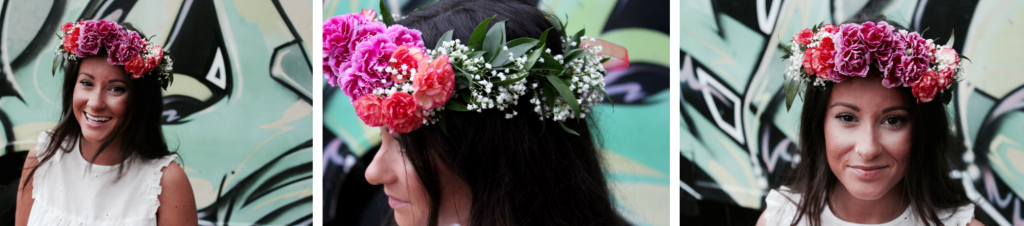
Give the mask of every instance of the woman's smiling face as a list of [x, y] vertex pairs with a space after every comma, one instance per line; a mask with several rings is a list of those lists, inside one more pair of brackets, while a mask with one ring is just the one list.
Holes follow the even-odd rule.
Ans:
[[129, 78], [121, 67], [109, 64], [106, 60], [106, 54], [82, 58], [74, 89], [72, 101], [73, 113], [81, 128], [83, 137], [86, 141], [99, 143], [110, 137], [117, 125], [126, 119], [126, 109], [129, 93]]
[[833, 85], [824, 124], [825, 141], [828, 161], [831, 170], [842, 184], [854, 197], [865, 200], [875, 200], [881, 197], [903, 179], [909, 160], [912, 140], [913, 120], [908, 113], [909, 104], [898, 88], [889, 89], [882, 86], [881, 75], [876, 73], [870, 73], [866, 78], [855, 77]]

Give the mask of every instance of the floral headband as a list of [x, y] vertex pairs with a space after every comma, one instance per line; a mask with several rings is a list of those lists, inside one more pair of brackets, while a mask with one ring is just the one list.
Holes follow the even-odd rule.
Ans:
[[[370, 127], [387, 126], [391, 133], [408, 133], [424, 125], [438, 123], [446, 134], [443, 118], [444, 110], [481, 112], [486, 109], [497, 109], [506, 112], [506, 120], [519, 114], [510, 107], [529, 91], [533, 93], [530, 103], [536, 105], [532, 110], [543, 118], [550, 118], [558, 122], [565, 131], [579, 135], [562, 123], [568, 119], [581, 119], [607, 95], [604, 90], [605, 65], [617, 70], [628, 66], [628, 55], [623, 47], [585, 36], [582, 30], [570, 37], [563, 37], [563, 54], [552, 56], [544, 41], [552, 29], [546, 30], [539, 39], [520, 38], [506, 42], [504, 21], [498, 22], [488, 30], [487, 25], [494, 17], [488, 18], [478, 25], [467, 42], [452, 39], [452, 29], [441, 37], [433, 50], [425, 49], [420, 31], [393, 24], [391, 15], [382, 3], [382, 21], [377, 21], [376, 11], [363, 9], [360, 14], [346, 14], [330, 18], [323, 25], [323, 69], [328, 85], [338, 86], [349, 96], [360, 119]], [[564, 23], [554, 30], [560, 35]], [[614, 56], [618, 58], [602, 57], [597, 54]]]
[[820, 24], [808, 29], [804, 29], [793, 36], [793, 46], [782, 46], [788, 53], [781, 58], [789, 60], [790, 64], [786, 73], [787, 80], [784, 86], [787, 110], [791, 106], [793, 98], [800, 91], [800, 82], [812, 82], [816, 86], [824, 86], [826, 81], [839, 83], [853, 76], [865, 77], [872, 64], [883, 73], [883, 85], [888, 88], [901, 86], [910, 87], [918, 103], [930, 102], [938, 95], [947, 104], [952, 98], [952, 90], [958, 82], [963, 80], [963, 71], [959, 58], [970, 59], [960, 55], [949, 45], [937, 45], [930, 39], [924, 39], [916, 32], [909, 32], [905, 30], [894, 31], [894, 27], [883, 21], [876, 23], [872, 22], [843, 24], [838, 27], [830, 24]]
[[97, 55], [101, 47], [107, 50], [107, 62], [113, 65], [124, 66], [127, 73], [129, 73], [132, 79], [138, 79], [148, 74], [157, 75], [162, 88], [166, 89], [173, 79], [171, 74], [173, 61], [159, 45], [155, 45], [148, 39], [140, 37], [138, 32], [127, 30], [115, 22], [102, 20], [84, 20], [77, 22], [69, 22], [61, 26], [57, 34], [61, 44], [56, 50], [52, 73], [55, 73], [58, 66], [64, 63], [60, 58], [70, 61], [75, 61], [90, 56]]

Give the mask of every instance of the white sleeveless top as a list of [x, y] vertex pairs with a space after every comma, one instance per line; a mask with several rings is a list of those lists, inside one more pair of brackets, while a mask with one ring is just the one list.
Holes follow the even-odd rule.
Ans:
[[[797, 202], [802, 198], [800, 194], [791, 193], [788, 187], [783, 186], [776, 190], [771, 190], [765, 201], [767, 205], [764, 214], [767, 221], [765, 225], [790, 225], [797, 212]], [[864, 226], [868, 225], [881, 226], [901, 226], [924, 225], [910, 206], [897, 218], [889, 222], [881, 224], [860, 224], [847, 222], [836, 217], [827, 204], [821, 214], [821, 225], [850, 226]], [[955, 210], [948, 209], [936, 211], [943, 224], [947, 226], [964, 226], [973, 221], [974, 204], [968, 204], [959, 207]], [[798, 225], [809, 225], [807, 217], [803, 217]]]
[[[87, 162], [76, 145], [68, 154], [58, 150], [49, 161], [39, 166], [34, 176], [32, 195], [34, 200], [27, 225], [66, 226], [101, 226], [156, 225], [156, 211], [160, 204], [158, 198], [162, 190], [160, 183], [162, 175], [161, 169], [172, 162], [176, 162], [177, 155], [171, 155], [147, 161], [135, 156], [121, 164], [127, 164], [120, 179], [117, 179], [119, 165], [110, 166], [96, 165]], [[50, 137], [50, 132], [43, 132], [38, 136], [37, 157], [41, 159], [44, 148]]]

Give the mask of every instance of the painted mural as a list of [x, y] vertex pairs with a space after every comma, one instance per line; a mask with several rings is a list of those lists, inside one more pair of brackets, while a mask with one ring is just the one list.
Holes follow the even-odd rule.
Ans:
[[[605, 142], [604, 152], [609, 180], [620, 210], [630, 221], [640, 225], [669, 225], [669, 161], [665, 154], [669, 147], [669, 82], [669, 1], [583, 0], [532, 0], [538, 7], [564, 20], [568, 14], [570, 25], [566, 30], [577, 30], [586, 26], [587, 36], [599, 38], [621, 45], [629, 50], [631, 64], [627, 70], [610, 73], [606, 76], [607, 91], [614, 103], [614, 108], [607, 102], [594, 107], [599, 116], [598, 123]], [[356, 115], [348, 97], [334, 87], [327, 86], [325, 81], [323, 88], [324, 102], [324, 151], [324, 224], [341, 223], [352, 225], [371, 225], [383, 216], [373, 215], [379, 209], [387, 209], [387, 204], [379, 205], [370, 201], [376, 195], [362, 175], [372, 156], [380, 142], [379, 130], [364, 125]], [[358, 12], [362, 9], [376, 9], [379, 1], [327, 0], [324, 4], [324, 20], [336, 15]], [[392, 12], [409, 12], [433, 0], [384, 0], [393, 7]]]
[[[23, 160], [25, 152], [33, 145], [38, 134], [54, 126], [60, 112], [59, 97], [62, 75], [51, 76], [53, 49], [58, 43], [54, 33], [63, 22], [87, 19], [102, 19], [131, 23], [175, 56], [174, 81], [164, 93], [163, 129], [170, 147], [177, 150], [194, 191], [201, 225], [312, 225], [312, 67], [310, 50], [313, 37], [311, 0], [236, 1], [232, 0], [105, 0], [77, 1], [55, 0], [3, 0], [0, 24], [0, 156], [19, 156]], [[18, 171], [5, 166], [2, 178], [14, 177], [13, 186], [17, 186]], [[4, 184], [0, 191], [11, 192], [9, 184]], [[6, 164], [14, 157], [2, 158]]]
[[680, 5], [680, 61], [681, 109], [680, 122], [681, 194], [684, 200], [712, 200], [755, 210], [763, 207], [763, 198], [800, 160], [795, 152], [801, 102], [798, 97], [792, 110], [786, 112], [782, 90], [784, 63], [779, 58], [785, 53], [777, 46], [801, 29], [822, 22], [837, 24], [859, 13], [880, 13], [910, 29], [921, 31], [928, 29], [924, 36], [940, 43], [952, 43], [956, 51], [974, 60], [967, 67], [967, 80], [958, 87], [948, 110], [954, 117], [954, 135], [963, 146], [952, 156], [953, 178], [961, 178], [968, 197], [997, 225], [1024, 225], [1022, 204], [1024, 192], [1024, 69], [1020, 61], [1024, 56], [1024, 2], [1005, 0], [962, 1], [958, 0], [819, 1], [815, 0], [739, 0], [735, 1], [687, 0]]

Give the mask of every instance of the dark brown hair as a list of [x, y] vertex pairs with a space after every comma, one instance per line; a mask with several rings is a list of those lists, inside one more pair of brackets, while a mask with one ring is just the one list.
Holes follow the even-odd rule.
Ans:
[[[511, 109], [518, 112], [518, 116], [505, 120], [505, 112], [495, 109], [468, 112], [444, 111], [447, 136], [438, 124], [428, 125], [398, 137], [405, 154], [417, 173], [430, 202], [429, 225], [437, 225], [442, 186], [439, 173], [443, 168], [467, 183], [472, 196], [469, 224], [474, 226], [545, 225], [628, 225], [614, 207], [602, 167], [597, 131], [592, 129], [590, 120], [566, 120], [565, 125], [580, 135], [567, 134], [555, 121], [548, 119], [541, 120], [528, 102], [529, 96], [525, 96]], [[508, 1], [478, 1], [446, 0], [411, 13], [397, 24], [421, 31], [427, 48], [431, 48], [445, 31], [454, 29], [453, 39], [468, 40], [473, 29], [480, 21], [497, 14], [495, 21], [507, 20], [506, 29], [508, 40], [523, 37], [538, 38], [544, 30], [553, 26], [553, 18], [526, 2]], [[548, 35], [547, 46], [562, 46], [557, 35]], [[552, 48], [553, 54], [559, 54], [558, 48]]]
[[[955, 208], [970, 203], [959, 181], [949, 177], [950, 167], [948, 155], [957, 146], [950, 132], [950, 120], [944, 104], [940, 99], [918, 104], [909, 87], [899, 87], [902, 97], [909, 105], [908, 111], [913, 122], [910, 160], [903, 181], [904, 196], [909, 197], [912, 208], [926, 225], [942, 225], [936, 210]], [[833, 83], [827, 83], [824, 89], [808, 83], [800, 119], [799, 134], [799, 147], [801, 160], [797, 165], [787, 184], [793, 192], [802, 194], [797, 206], [797, 213], [793, 218], [792, 225], [796, 225], [801, 219], [806, 217], [811, 226], [821, 225], [821, 215], [829, 199], [829, 193], [838, 180], [831, 170], [827, 159], [824, 132], [824, 124], [832, 90]], [[859, 16], [842, 23], [862, 23], [868, 21], [885, 21], [898, 29], [906, 29], [880, 16]], [[878, 69], [872, 66], [869, 76], [879, 74]]]
[[[123, 138], [120, 147], [121, 152], [120, 158], [122, 162], [127, 160], [133, 155], [138, 155], [143, 160], [154, 159], [173, 154], [169, 149], [162, 132], [161, 119], [163, 104], [160, 82], [155, 74], [149, 73], [138, 79], [129, 79], [127, 86], [128, 99], [126, 109], [127, 120], [120, 121], [109, 136], [103, 141], [98, 150], [90, 159], [94, 159], [98, 156], [119, 136]], [[50, 160], [58, 151], [69, 153], [79, 144], [82, 133], [80, 125], [74, 113], [72, 105], [74, 92], [82, 59], [74, 61], [64, 60], [63, 75], [61, 117], [57, 125], [50, 133], [50, 138], [42, 150], [35, 150], [42, 153], [39, 163], [35, 166], [24, 180], [23, 188], [34, 175], [39, 166]], [[123, 23], [124, 29], [138, 32], [131, 24]], [[123, 172], [127, 164], [120, 164], [118, 174]], [[99, 53], [106, 53], [106, 49], [101, 46]], [[123, 67], [119, 67], [121, 71], [128, 75]], [[145, 37], [140, 31], [138, 36]]]

